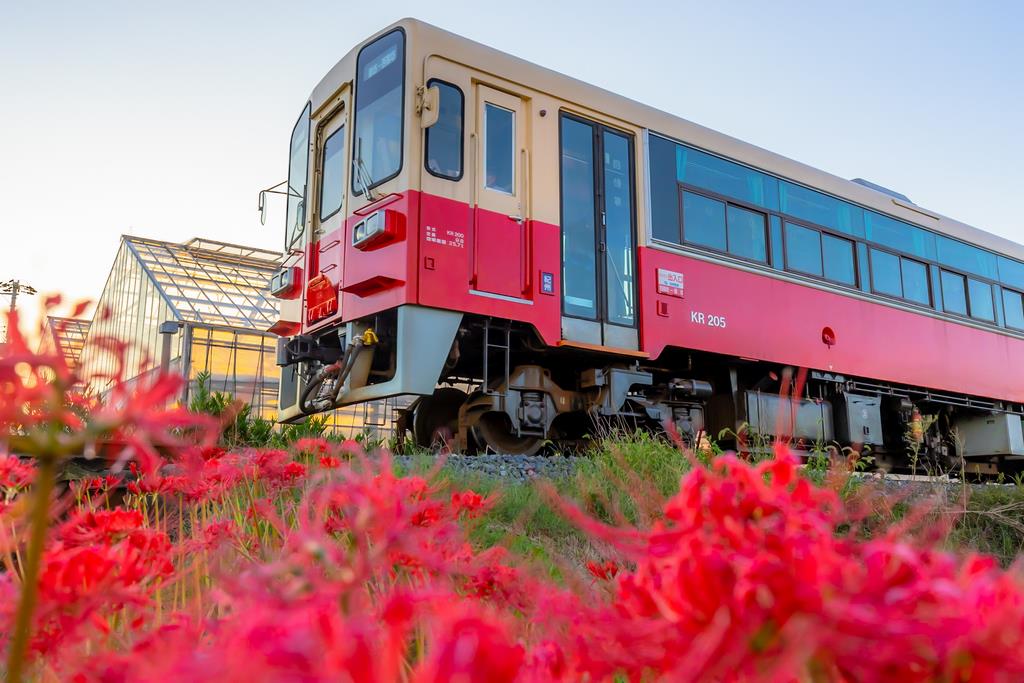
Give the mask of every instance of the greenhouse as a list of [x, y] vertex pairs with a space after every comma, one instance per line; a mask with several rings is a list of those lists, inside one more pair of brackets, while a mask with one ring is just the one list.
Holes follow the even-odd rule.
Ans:
[[76, 368], [81, 356], [91, 322], [87, 320], [54, 316], [47, 316], [43, 328], [39, 348], [39, 352], [44, 354], [56, 350], [60, 351], [70, 368]]
[[[266, 331], [276, 319], [276, 304], [267, 291], [267, 282], [277, 268], [281, 253], [198, 238], [182, 244], [133, 236], [122, 236], [120, 247], [97, 305], [81, 361], [87, 375], [101, 377], [92, 383], [95, 390], [102, 392], [117, 369], [115, 356], [90, 342], [100, 336], [113, 337], [128, 344], [125, 377], [131, 380], [164, 366], [183, 373], [188, 380], [182, 399], [186, 404], [199, 376], [209, 376], [210, 390], [229, 393], [252, 406], [254, 413], [275, 420], [280, 369], [276, 364], [277, 336]], [[345, 408], [328, 416], [331, 428], [351, 435], [367, 429], [382, 435], [390, 430], [395, 411], [390, 403]]]

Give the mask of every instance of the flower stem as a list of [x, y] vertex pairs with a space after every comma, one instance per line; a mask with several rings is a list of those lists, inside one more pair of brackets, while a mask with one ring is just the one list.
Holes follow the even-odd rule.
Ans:
[[21, 683], [29, 640], [31, 634], [32, 618], [38, 598], [38, 580], [46, 534], [49, 523], [49, 504], [55, 481], [57, 458], [51, 455], [38, 457], [39, 467], [37, 472], [28, 551], [25, 560], [21, 594], [7, 662], [7, 683]]

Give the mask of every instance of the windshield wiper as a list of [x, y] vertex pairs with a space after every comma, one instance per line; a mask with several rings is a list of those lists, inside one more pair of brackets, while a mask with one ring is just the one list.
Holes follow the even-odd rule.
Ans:
[[372, 178], [362, 158], [361, 154], [362, 138], [357, 138], [355, 155], [353, 160], [355, 169], [354, 178], [359, 185], [360, 191], [365, 193], [367, 197], [371, 202], [377, 200], [370, 187], [372, 183]]

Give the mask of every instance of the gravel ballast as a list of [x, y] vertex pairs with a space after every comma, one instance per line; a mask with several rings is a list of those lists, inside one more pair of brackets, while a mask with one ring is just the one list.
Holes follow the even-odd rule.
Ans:
[[[540, 477], [554, 479], [564, 478], [572, 474], [575, 470], [577, 463], [586, 458], [575, 456], [535, 456], [490, 454], [472, 455], [451, 454], [446, 456], [445, 468], [455, 472], [478, 473], [486, 476], [506, 478], [515, 481], [527, 481]], [[395, 456], [396, 462], [407, 466], [413, 464], [414, 459], [408, 456]]]

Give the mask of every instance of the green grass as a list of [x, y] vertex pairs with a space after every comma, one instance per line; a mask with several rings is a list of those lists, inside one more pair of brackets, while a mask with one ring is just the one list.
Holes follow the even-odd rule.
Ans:
[[[670, 443], [645, 433], [616, 433], [595, 441], [589, 452], [590, 459], [579, 463], [574, 476], [546, 484], [560, 496], [577, 504], [598, 519], [613, 524], [647, 524], [657, 517], [665, 501], [678, 490], [679, 480], [693, 467], [692, 461]], [[468, 489], [497, 497], [494, 506], [472, 527], [471, 540], [480, 548], [500, 545], [546, 569], [552, 576], [558, 576], [567, 564], [579, 567], [588, 560], [604, 559], [606, 553], [575, 528], [550, 501], [542, 485], [531, 482], [512, 482], [503, 478], [443, 468], [435, 475], [434, 484], [449, 491]], [[1024, 552], [1024, 485], [970, 488], [966, 504], [954, 491], [947, 506], [921, 513], [921, 518], [910, 523], [909, 532], [926, 539], [933, 530], [950, 523], [951, 529], [943, 544], [952, 552], [981, 552], [994, 556], [1003, 567], [1012, 565]], [[869, 506], [856, 531], [863, 537], [875, 536], [895, 524], [905, 523], [915, 503], [907, 500], [906, 493], [878, 491], [856, 479], [848, 479], [839, 493], [843, 498]], [[417, 456], [409, 469], [422, 474], [430, 473], [435, 460], [428, 454]], [[820, 467], [809, 467], [805, 474], [819, 485], [826, 480]]]
[[[669, 441], [645, 432], [613, 431], [594, 441], [573, 476], [549, 484], [561, 498], [575, 502], [599, 520], [614, 524], [648, 524], [658, 516], [665, 500], [678, 490], [679, 481], [694, 464]], [[602, 549], [596, 547], [565, 518], [537, 484], [443, 468], [434, 474], [436, 486], [452, 491], [469, 488], [497, 499], [493, 507], [472, 527], [471, 540], [480, 547], [504, 546], [521, 556], [537, 561], [556, 575], [567, 562], [578, 565], [589, 559], [602, 559]], [[924, 515], [923, 524], [953, 522], [945, 547], [956, 552], [976, 551], [993, 555], [1004, 567], [1016, 562], [1024, 550], [1024, 484], [970, 489], [966, 504], [954, 496], [947, 508], [928, 514], [947, 516], [942, 520]], [[226, 419], [221, 441], [226, 446], [286, 447], [301, 437], [327, 436], [325, 422], [313, 416], [302, 424], [279, 427], [253, 414], [249, 406], [235, 402], [230, 395], [211, 390], [209, 375], [197, 376], [190, 409]], [[858, 533], [868, 537], [904, 520], [910, 509], [904, 494], [873, 492], [888, 498], [871, 502], [872, 509], [859, 524]], [[422, 475], [434, 472], [435, 458], [428, 452], [415, 452], [408, 470]], [[819, 458], [811, 461], [804, 474], [818, 486], [827, 482], [828, 460]], [[838, 493], [850, 501], [865, 493], [861, 482], [851, 477]], [[65, 478], [91, 476], [89, 471]], [[371, 450], [380, 444], [367, 442]]]

